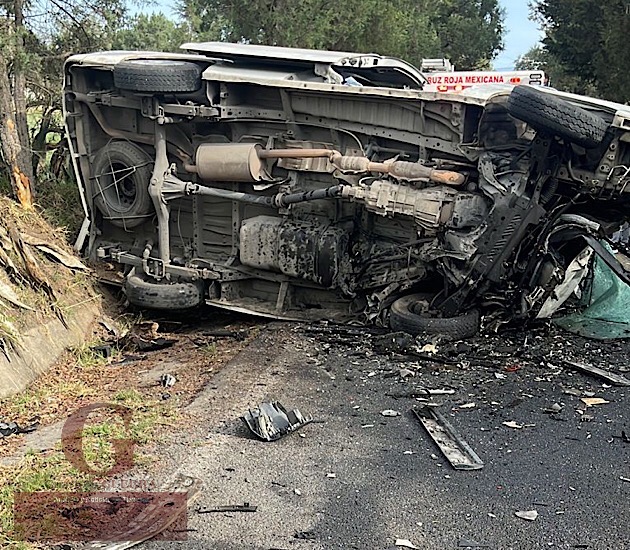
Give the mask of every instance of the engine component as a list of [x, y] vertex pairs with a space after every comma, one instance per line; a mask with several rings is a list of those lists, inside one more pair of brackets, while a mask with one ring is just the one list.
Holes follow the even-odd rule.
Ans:
[[277, 271], [289, 276], [310, 280], [326, 287], [334, 286], [343, 270], [342, 263], [347, 254], [349, 235], [345, 230], [308, 222], [284, 220], [280, 218], [268, 216], [258, 216], [243, 221], [240, 230], [240, 260], [245, 265], [261, 269]]
[[457, 186], [462, 185], [465, 181], [465, 176], [457, 172], [442, 170], [437, 170], [419, 163], [401, 161], [371, 162], [367, 157], [345, 156], [333, 156], [331, 160], [333, 164], [343, 172], [375, 172], [388, 174], [394, 178], [404, 180], [412, 180], [427, 179], [442, 184]]
[[236, 144], [232, 143], [205, 143], [198, 146], [195, 155], [195, 166], [185, 165], [186, 170], [197, 173], [201, 179], [209, 181], [254, 182], [269, 178], [258, 155], [259, 145], [251, 143]]
[[342, 197], [356, 201], [363, 202], [368, 210], [384, 216], [391, 216], [399, 214], [413, 217], [418, 225], [426, 229], [433, 230], [441, 226], [458, 229], [478, 226], [488, 214], [488, 206], [483, 196], [457, 191], [447, 186], [437, 186], [424, 189], [418, 189], [382, 180], [373, 182], [370, 186], [347, 186], [342, 189]]
[[290, 149], [274, 149], [257, 151], [260, 159], [272, 159], [277, 158], [281, 159], [292, 158], [297, 159], [320, 158], [328, 158], [331, 164], [342, 172], [350, 172], [361, 173], [374, 172], [388, 174], [395, 178], [405, 180], [412, 180], [427, 179], [442, 184], [460, 186], [465, 182], [465, 176], [461, 173], [444, 170], [439, 170], [428, 167], [420, 163], [416, 163], [401, 161], [373, 162], [367, 157], [353, 156], [344, 156], [340, 152], [329, 149]]

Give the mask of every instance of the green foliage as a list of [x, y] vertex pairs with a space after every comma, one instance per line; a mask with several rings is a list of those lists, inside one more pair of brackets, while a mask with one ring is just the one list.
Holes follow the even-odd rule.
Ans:
[[626, 102], [630, 101], [630, 73], [627, 69], [630, 63], [630, 50], [626, 41], [630, 31], [630, 0], [620, 0], [540, 0], [533, 3], [532, 7], [535, 19], [540, 23], [546, 34], [540, 54], [545, 69], [550, 75], [555, 86], [570, 91], [586, 94], [595, 94], [615, 101]]
[[433, 19], [435, 28], [440, 39], [444, 56], [449, 58], [458, 70], [481, 69], [488, 69], [491, 61], [500, 51], [503, 47], [502, 37], [504, 30], [503, 20], [504, 12], [495, 0], [444, 0], [435, 3], [437, 13]]
[[174, 22], [161, 13], [155, 14], [140, 14], [130, 19], [126, 26], [116, 32], [113, 37], [113, 49], [125, 50], [168, 51], [175, 52], [179, 50], [180, 45], [191, 38], [189, 30], [185, 25]]
[[503, 13], [496, 0], [347, 0], [334, 3], [324, 0], [304, 0], [297, 2], [290, 0], [181, 0], [179, 8], [184, 20], [188, 21], [192, 31], [203, 39], [260, 44], [335, 50], [373, 52], [401, 57], [418, 64], [422, 57], [449, 57], [462, 69], [486, 67], [502, 47]]

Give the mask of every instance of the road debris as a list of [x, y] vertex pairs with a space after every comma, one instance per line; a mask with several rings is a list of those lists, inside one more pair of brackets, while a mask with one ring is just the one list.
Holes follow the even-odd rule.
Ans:
[[249, 330], [245, 329], [240, 330], [203, 330], [202, 335], [207, 337], [222, 338], [232, 338], [238, 341], [244, 341], [249, 335]]
[[566, 360], [562, 361], [572, 369], [587, 373], [611, 383], [612, 384], [618, 386], [630, 386], [630, 379], [610, 372], [598, 367], [574, 361]]
[[419, 349], [420, 353], [425, 353], [430, 355], [432, 354], [436, 354], [437, 352], [437, 346], [434, 344], [428, 343], [430, 344], [426, 344], [421, 348]]
[[454, 429], [444, 416], [432, 407], [425, 406], [423, 407], [416, 407], [412, 409], [431, 437], [440, 449], [453, 468], [459, 470], [474, 470], [483, 468], [483, 463], [479, 457]]
[[256, 409], [248, 411], [242, 418], [242, 419], [253, 434], [265, 441], [275, 441], [313, 421], [311, 416], [303, 416], [301, 412], [297, 409], [287, 411], [278, 401], [261, 403]]
[[525, 520], [532, 521], [536, 520], [539, 514], [538, 514], [537, 510], [532, 510], [528, 511], [516, 511], [515, 514], [518, 517]]
[[514, 421], [508, 421], [501, 423], [505, 426], [515, 429], [521, 429], [525, 426], [522, 424], [520, 424]]
[[626, 482], [630, 482], [630, 478], [622, 476], [621, 476], [618, 478], [622, 481]]
[[410, 541], [407, 539], [396, 539], [395, 545], [396, 547], [400, 547], [414, 549], [419, 550], [419, 548]]
[[588, 407], [604, 404], [608, 404], [611, 402], [607, 400], [602, 398], [592, 397], [584, 397], [580, 400]]
[[168, 374], [163, 374], [160, 379], [160, 382], [163, 387], [168, 388], [173, 387], [175, 384], [177, 380], [176, 380], [175, 376], [172, 375], [167, 373]]
[[327, 473], [326, 477], [329, 478], [336, 478], [336, 474], [334, 473]]
[[113, 354], [113, 347], [109, 344], [105, 344], [101, 345], [90, 346], [90, 350], [96, 354], [106, 359], [110, 359]]
[[416, 342], [413, 336], [405, 332], [393, 332], [383, 335], [377, 336], [373, 339], [372, 344], [374, 351], [381, 353], [405, 353], [416, 346]]
[[16, 434], [26, 434], [31, 433], [35, 431], [39, 425], [39, 421], [22, 428], [17, 423], [13, 422], [5, 423], [0, 421], [0, 437], [7, 437]]
[[547, 408], [543, 408], [543, 412], [547, 414], [557, 414], [561, 412], [564, 408], [563, 406], [558, 403], [554, 403], [554, 404]]
[[400, 412], [395, 410], [387, 409], [388, 410], [383, 410], [381, 413], [382, 416], [389, 417], [396, 417], [401, 415], [401, 413]]
[[461, 409], [469, 409], [474, 408], [476, 407], [476, 403], [472, 402], [470, 402], [456, 407], [454, 408]]
[[137, 336], [132, 336], [132, 340], [135, 347], [138, 351], [144, 352], [155, 351], [165, 349], [173, 346], [177, 341], [176, 339], [169, 339], [161, 337], [148, 340]]
[[257, 512], [257, 506], [253, 505], [252, 506], [249, 502], [245, 502], [241, 505], [228, 505], [220, 506], [209, 508], [200, 508], [196, 510], [198, 514], [214, 513], [231, 512]]

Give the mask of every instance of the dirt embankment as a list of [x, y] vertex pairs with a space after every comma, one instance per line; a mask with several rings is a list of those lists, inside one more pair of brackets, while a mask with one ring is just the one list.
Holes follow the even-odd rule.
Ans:
[[0, 398], [19, 392], [32, 382], [58, 358], [65, 348], [81, 344], [100, 309], [100, 295], [95, 290], [89, 269], [74, 256], [63, 231], [51, 227], [38, 213], [21, 209], [11, 200], [4, 198], [0, 200], [0, 381]]

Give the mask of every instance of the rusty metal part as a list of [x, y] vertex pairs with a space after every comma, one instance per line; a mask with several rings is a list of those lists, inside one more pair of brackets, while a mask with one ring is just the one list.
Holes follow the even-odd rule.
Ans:
[[260, 145], [251, 143], [237, 144], [233, 143], [223, 144], [206, 143], [199, 146], [195, 154], [195, 166], [185, 165], [186, 170], [198, 174], [201, 179], [211, 181], [252, 182], [256, 182], [267, 178], [259, 153]]
[[262, 150], [258, 144], [203, 144], [198, 147], [196, 154], [196, 165], [185, 164], [186, 171], [197, 173], [203, 180], [220, 181], [255, 182], [267, 178], [261, 160], [268, 159], [301, 158], [327, 158], [333, 166], [342, 172], [374, 172], [388, 174], [397, 179], [410, 180], [427, 179], [436, 183], [453, 186], [461, 186], [465, 181], [465, 175], [457, 172], [433, 169], [422, 164], [402, 161], [372, 162], [367, 157], [345, 156], [337, 151], [329, 149], [303, 149], [295, 148]]
[[434, 182], [455, 186], [461, 186], [465, 181], [465, 176], [457, 172], [433, 169], [422, 164], [403, 161], [391, 161], [379, 163], [369, 161], [366, 157], [338, 156], [333, 156], [331, 160], [338, 169], [343, 172], [376, 172], [388, 174], [395, 178], [407, 180], [428, 179]]
[[342, 172], [375, 172], [388, 174], [395, 178], [408, 180], [421, 179], [426, 179], [447, 185], [460, 186], [465, 182], [465, 176], [460, 173], [451, 171], [434, 169], [419, 163], [401, 161], [373, 162], [366, 157], [352, 156], [344, 156], [340, 152], [328, 149], [277, 149], [273, 150], [260, 150], [258, 154], [260, 158], [328, 158], [332, 164]]
[[341, 154], [337, 151], [329, 149], [304, 149], [291, 148], [287, 149], [280, 149], [260, 150], [258, 153], [260, 159], [275, 158], [329, 158], [331, 159], [335, 156], [341, 156]]

